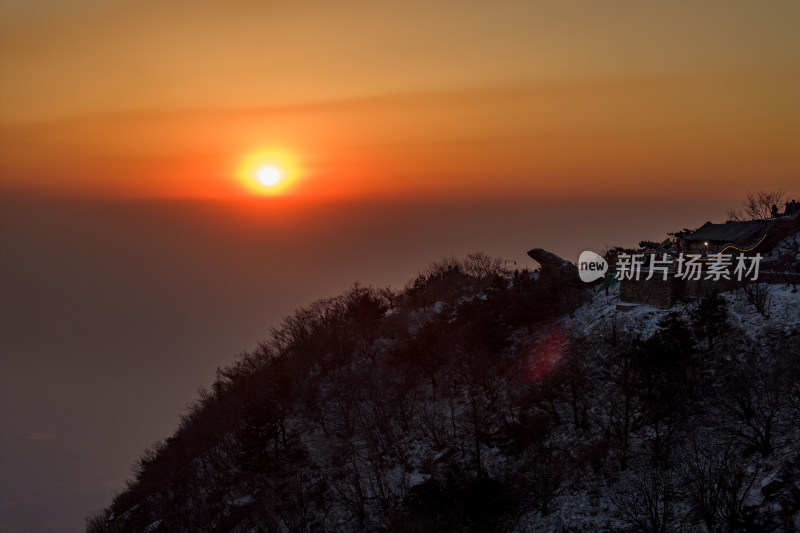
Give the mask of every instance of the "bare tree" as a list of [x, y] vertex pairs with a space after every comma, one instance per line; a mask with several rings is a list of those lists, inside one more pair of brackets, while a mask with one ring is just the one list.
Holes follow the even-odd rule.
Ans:
[[590, 406], [590, 400], [588, 396], [589, 382], [589, 369], [586, 360], [587, 354], [578, 349], [573, 347], [564, 361], [561, 372], [564, 376], [564, 385], [563, 392], [571, 408], [573, 425], [576, 430], [587, 431], [589, 426], [588, 413]]
[[641, 410], [641, 406], [636, 393], [634, 359], [638, 340], [627, 336], [618, 342], [617, 346], [613, 347], [608, 367], [604, 369], [604, 379], [614, 385], [603, 403], [608, 419], [604, 428], [614, 441], [616, 450], [619, 454], [619, 467], [623, 470], [627, 469], [630, 447], [630, 434], [635, 428], [635, 422]]
[[551, 449], [544, 446], [539, 446], [532, 462], [527, 468], [531, 482], [531, 489], [538, 511], [543, 515], [548, 515], [552, 509], [550, 505], [563, 491], [565, 487], [565, 461], [561, 458], [557, 457]]
[[[282, 482], [279, 489], [273, 496], [273, 502], [277, 504], [266, 510], [271, 516], [279, 517], [289, 531], [297, 532], [308, 531], [312, 529], [310, 525], [315, 520], [314, 511], [323, 512], [325, 511], [315, 504], [315, 500], [319, 500], [327, 486], [307, 473], [295, 471]], [[276, 523], [275, 530], [279, 527]]]
[[685, 451], [680, 475], [690, 506], [690, 518], [697, 523], [703, 522], [708, 531], [717, 531], [721, 525], [727, 526], [728, 530], [738, 530], [744, 522], [744, 506], [749, 497], [758, 473], [758, 468], [748, 469], [737, 439], [730, 439], [718, 445], [699, 444], [696, 438], [691, 448]]
[[508, 271], [504, 268], [503, 259], [492, 257], [485, 253], [480, 251], [468, 255], [463, 263], [464, 270], [467, 274], [479, 279], [485, 279], [497, 275], [508, 275]]
[[783, 200], [786, 192], [782, 190], [772, 191], [766, 191], [762, 190], [755, 193], [748, 192], [747, 198], [743, 203], [744, 211], [732, 209], [728, 210], [727, 215], [730, 220], [762, 220], [772, 217], [773, 213], [773, 206], [779, 207]]
[[431, 261], [426, 269], [422, 273], [425, 277], [438, 276], [454, 270], [461, 270], [464, 266], [463, 260], [452, 255], [448, 255], [438, 260]]
[[674, 479], [670, 471], [665, 471], [657, 467], [649, 467], [643, 472], [637, 472], [631, 479], [628, 489], [617, 494], [612, 499], [622, 519], [637, 531], [652, 533], [663, 533], [674, 530], [675, 520], [675, 500]]
[[730, 377], [725, 391], [721, 393], [717, 401], [721, 410], [725, 415], [722, 429], [749, 444], [764, 457], [771, 455], [773, 448], [774, 430], [782, 425], [785, 414], [784, 409], [787, 400], [789, 385], [786, 369], [778, 352], [772, 352], [773, 357], [759, 358], [756, 353], [748, 353], [738, 362]]
[[791, 284], [793, 293], [797, 293], [798, 270], [795, 259], [800, 253], [800, 242], [796, 234], [783, 240], [776, 249], [778, 254], [777, 263], [778, 269], [783, 275], [787, 287]]
[[769, 318], [769, 315], [772, 302], [772, 289], [767, 283], [757, 283], [756, 282], [743, 284], [742, 290], [748, 302], [752, 304], [759, 313], [765, 318]]
[[741, 209], [730, 208], [726, 212], [726, 216], [728, 221], [741, 221], [746, 219], [744, 214]]
[[794, 353], [786, 353], [787, 380], [790, 383], [787, 394], [787, 403], [792, 422], [796, 427], [800, 427], [800, 353], [798, 353], [798, 348], [794, 348]]
[[329, 485], [331, 493], [330, 497], [334, 505], [340, 508], [345, 512], [358, 524], [358, 528], [352, 528], [363, 530], [368, 516], [368, 496], [364, 480], [362, 460], [353, 443], [345, 442], [336, 454], [342, 459], [341, 471]]
[[446, 441], [447, 433], [447, 414], [439, 405], [432, 402], [422, 402], [418, 410], [417, 419], [417, 427], [422, 439], [430, 448], [438, 450], [442, 449]]
[[87, 533], [100, 533], [107, 530], [107, 523], [108, 513], [104, 511], [99, 511], [91, 514], [86, 520], [87, 527], [86, 529]]

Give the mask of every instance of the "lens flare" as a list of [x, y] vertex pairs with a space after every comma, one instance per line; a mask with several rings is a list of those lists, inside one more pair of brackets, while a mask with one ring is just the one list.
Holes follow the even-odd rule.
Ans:
[[545, 332], [544, 334], [532, 349], [528, 359], [527, 378], [531, 381], [537, 382], [545, 379], [554, 373], [559, 367], [561, 362], [569, 347], [569, 337], [560, 327], [554, 326]]

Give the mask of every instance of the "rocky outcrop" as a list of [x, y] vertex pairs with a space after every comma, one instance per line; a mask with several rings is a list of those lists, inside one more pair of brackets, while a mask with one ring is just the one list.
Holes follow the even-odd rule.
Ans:
[[563, 278], [566, 280], [574, 281], [578, 280], [578, 270], [576, 266], [570, 262], [551, 252], [540, 248], [535, 248], [527, 252], [528, 255], [540, 264], [542, 276], [555, 276]]

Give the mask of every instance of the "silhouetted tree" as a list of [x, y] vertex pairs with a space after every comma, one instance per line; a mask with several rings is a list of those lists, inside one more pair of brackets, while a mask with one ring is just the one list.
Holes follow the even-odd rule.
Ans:
[[[273, 402], [263, 402], [256, 405], [251, 405], [246, 412], [242, 425], [237, 434], [237, 439], [239, 443], [239, 453], [237, 459], [237, 466], [243, 470], [254, 472], [267, 472], [271, 453], [277, 453], [279, 440], [278, 423], [278, 410]], [[275, 448], [271, 452], [270, 447]]]
[[712, 436], [707, 435], [702, 439], [694, 438], [692, 444], [685, 450], [681, 461], [679, 474], [691, 509], [690, 516], [695, 523], [703, 523], [708, 531], [718, 531], [720, 526], [725, 526], [727, 531], [740, 531], [745, 524], [744, 505], [750, 497], [752, 488], [758, 474], [758, 468], [749, 469], [742, 455], [742, 449], [737, 439], [730, 438], [717, 443]]
[[769, 284], [754, 282], [747, 282], [743, 285], [741, 290], [748, 302], [753, 305], [758, 312], [765, 318], [769, 318], [772, 302], [772, 288]]
[[790, 384], [780, 359], [760, 357], [757, 353], [749, 352], [736, 362], [725, 390], [720, 393], [718, 405], [727, 416], [723, 420], [725, 430], [749, 443], [764, 457], [772, 454], [774, 432], [784, 414], [783, 409], [789, 395], [788, 391]]
[[613, 385], [603, 399], [607, 420], [605, 430], [615, 443], [615, 448], [619, 455], [619, 464], [621, 469], [626, 469], [628, 465], [628, 456], [630, 449], [630, 438], [634, 422], [641, 408], [636, 388], [635, 359], [637, 355], [639, 340], [635, 338], [626, 337], [618, 340], [617, 345], [610, 348], [611, 352], [604, 376], [605, 380]]
[[637, 531], [647, 533], [665, 533], [674, 529], [676, 518], [674, 477], [671, 472], [656, 466], [644, 466], [628, 480], [629, 488], [618, 493], [613, 499], [619, 515], [626, 523]]
[[772, 206], [781, 205], [786, 192], [782, 190], [772, 191], [767, 191], [761, 190], [754, 193], [749, 191], [747, 197], [743, 203], [744, 213], [740, 210], [730, 209], [727, 213], [729, 220], [754, 220], [771, 218], [772, 214]]
[[709, 350], [713, 349], [713, 341], [725, 332], [728, 328], [728, 316], [726, 302], [719, 294], [716, 293], [711, 296], [702, 299], [696, 308], [691, 312], [692, 326], [698, 338], [703, 338], [708, 340], [708, 346]]

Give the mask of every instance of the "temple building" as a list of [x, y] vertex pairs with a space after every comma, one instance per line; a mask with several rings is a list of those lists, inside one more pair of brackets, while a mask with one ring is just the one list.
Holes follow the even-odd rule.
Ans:
[[743, 251], [754, 251], [762, 243], [770, 229], [775, 223], [775, 219], [766, 220], [734, 221], [718, 224], [708, 222], [696, 230], [680, 237], [680, 249], [685, 253], [703, 256], [715, 255], [722, 252], [733, 254]]
[[718, 224], [708, 222], [696, 230], [677, 235], [677, 251], [693, 255], [706, 256], [712, 256], [721, 253], [735, 255], [743, 251], [752, 253], [767, 252], [780, 240], [800, 230], [800, 209], [794, 207], [797, 202], [788, 203], [785, 213], [773, 218], [759, 220], [737, 221], [730, 221]]

